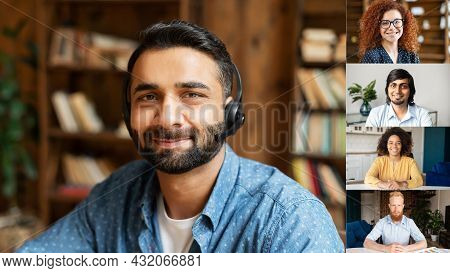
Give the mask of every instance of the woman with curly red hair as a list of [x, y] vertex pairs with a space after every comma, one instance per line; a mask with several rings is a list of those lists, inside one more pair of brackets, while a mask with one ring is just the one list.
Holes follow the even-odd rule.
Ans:
[[417, 53], [419, 46], [417, 38], [418, 33], [418, 29], [416, 21], [411, 12], [401, 4], [393, 0], [375, 0], [369, 7], [360, 20], [360, 29], [359, 50], [358, 55], [361, 59], [361, 63], [420, 63]]
[[405, 131], [397, 126], [389, 129], [380, 137], [377, 148], [378, 156], [372, 164], [366, 175], [364, 183], [368, 184], [375, 185], [379, 188], [395, 190], [419, 187], [423, 185], [423, 179], [416, 162], [412, 157], [411, 150], [413, 145], [411, 136]]

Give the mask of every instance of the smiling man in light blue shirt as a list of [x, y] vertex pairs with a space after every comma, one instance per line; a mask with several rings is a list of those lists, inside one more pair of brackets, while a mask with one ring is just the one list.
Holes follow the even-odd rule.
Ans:
[[387, 78], [385, 90], [386, 96], [386, 104], [373, 108], [370, 113], [367, 119], [366, 124], [367, 127], [423, 127], [432, 126], [431, 118], [428, 111], [414, 103], [414, 96], [416, 92], [413, 78], [406, 70], [400, 69], [395, 69], [390, 72]]
[[[385, 252], [408, 252], [426, 248], [427, 244], [425, 238], [416, 225], [413, 220], [403, 215], [404, 203], [404, 198], [402, 192], [390, 192], [389, 204], [390, 214], [381, 219], [367, 236], [364, 242], [364, 247], [375, 250]], [[381, 237], [384, 244], [379, 244], [374, 241]], [[409, 245], [410, 237], [414, 239], [415, 243]]]
[[[225, 142], [225, 138], [234, 134], [243, 123], [242, 92], [239, 73], [224, 45], [215, 35], [200, 27], [181, 21], [158, 23], [142, 32], [142, 42], [130, 58], [124, 93], [123, 113], [125, 122], [139, 153], [145, 160], [132, 162], [122, 167], [93, 189], [89, 197], [71, 213], [59, 221], [35, 240], [26, 243], [19, 251], [24, 252], [343, 252], [343, 244], [324, 204], [297, 183], [273, 167], [238, 156]], [[236, 98], [231, 97], [233, 74], [237, 81]]]

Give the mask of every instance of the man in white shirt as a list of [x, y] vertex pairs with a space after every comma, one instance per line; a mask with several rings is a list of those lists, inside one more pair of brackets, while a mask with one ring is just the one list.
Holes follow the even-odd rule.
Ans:
[[385, 90], [386, 94], [386, 104], [373, 108], [370, 113], [367, 119], [366, 124], [367, 127], [423, 127], [432, 126], [431, 118], [427, 110], [414, 104], [414, 96], [416, 92], [413, 78], [405, 69], [393, 69], [387, 77]]
[[[404, 203], [404, 198], [402, 192], [390, 192], [389, 204], [390, 214], [379, 220], [371, 232], [367, 236], [364, 242], [364, 247], [378, 251], [396, 253], [413, 251], [425, 248], [428, 246], [425, 238], [416, 225], [413, 220], [403, 215]], [[379, 237], [382, 237], [383, 244], [376, 243]], [[410, 237], [414, 239], [415, 243], [409, 245]]]

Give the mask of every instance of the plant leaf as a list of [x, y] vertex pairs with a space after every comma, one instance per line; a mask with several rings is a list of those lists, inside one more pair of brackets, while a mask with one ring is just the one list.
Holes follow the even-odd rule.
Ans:
[[36, 179], [37, 175], [37, 172], [34, 164], [31, 158], [24, 148], [22, 147], [24, 146], [20, 146], [19, 153], [21, 161], [23, 161], [19, 163], [23, 164], [25, 175], [30, 179]]
[[0, 99], [6, 100], [7, 101], [11, 99], [17, 91], [18, 89], [17, 83], [11, 80], [7, 80], [5, 79], [1, 81], [0, 86]]

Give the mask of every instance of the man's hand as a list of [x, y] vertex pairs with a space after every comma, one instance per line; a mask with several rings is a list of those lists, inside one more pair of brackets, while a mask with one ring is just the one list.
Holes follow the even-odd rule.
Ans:
[[403, 246], [399, 244], [395, 243], [393, 243], [393, 244], [385, 246], [385, 252], [394, 253], [398, 253], [407, 252], [407, 249]]

